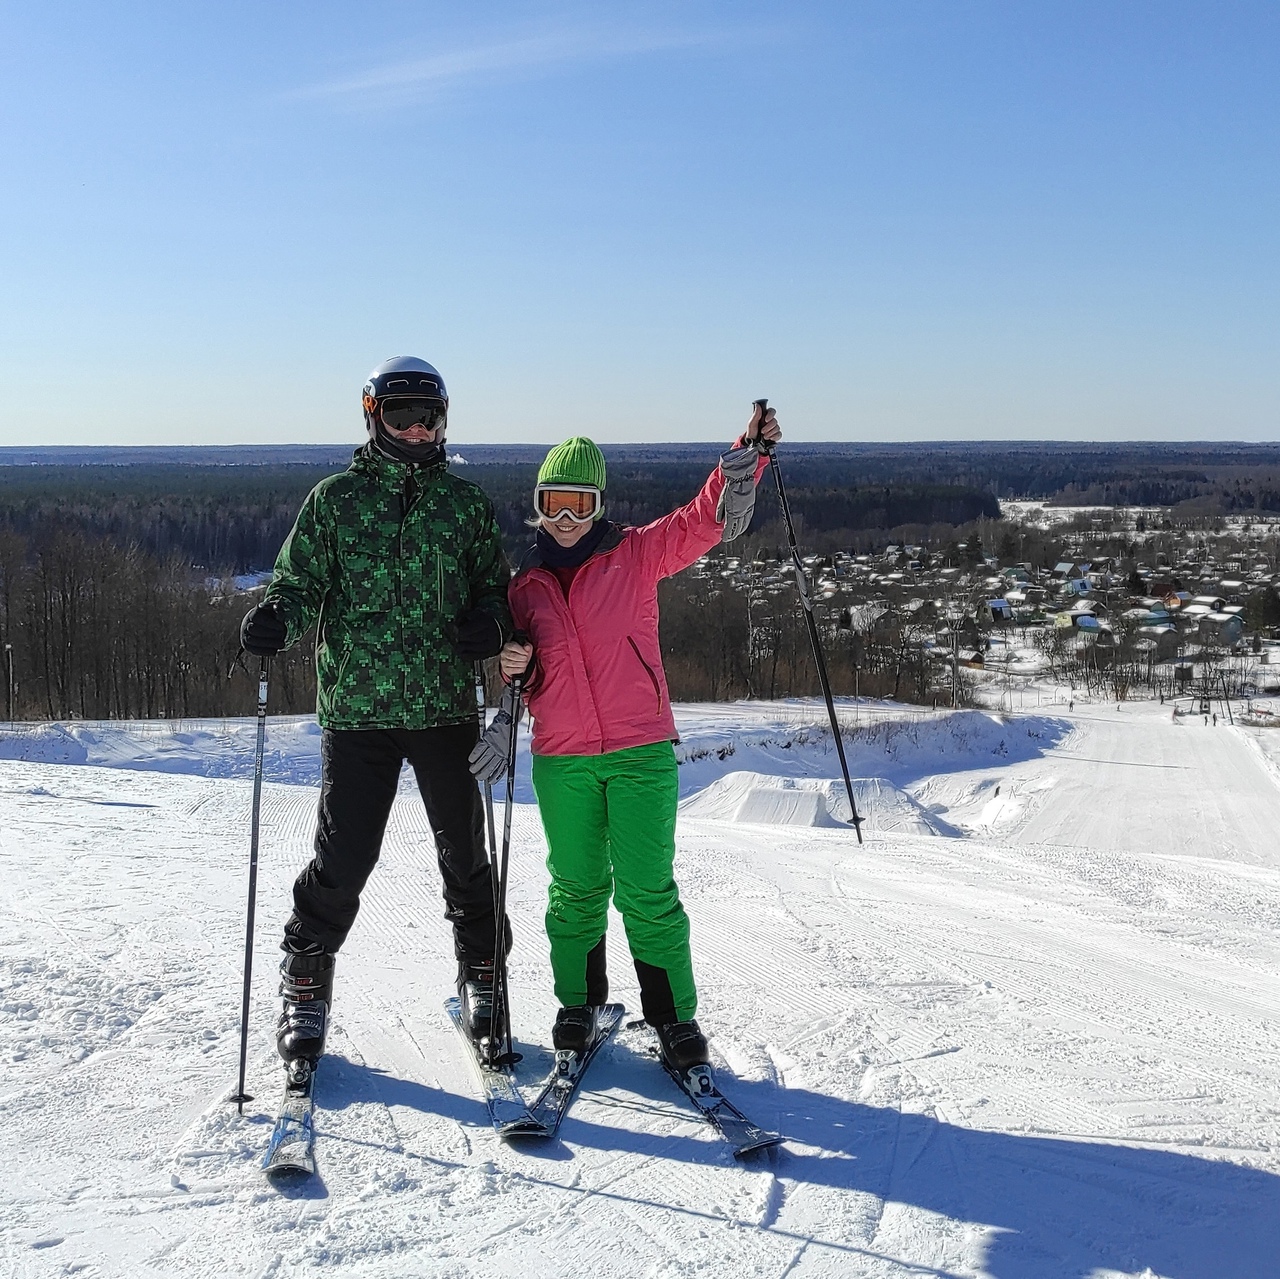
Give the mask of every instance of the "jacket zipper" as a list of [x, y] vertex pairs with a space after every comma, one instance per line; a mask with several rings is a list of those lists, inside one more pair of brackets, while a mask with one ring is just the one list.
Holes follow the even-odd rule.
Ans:
[[398, 608], [403, 608], [402, 588], [403, 536], [406, 521], [412, 506], [412, 470], [406, 476], [399, 496], [400, 518], [397, 533], [396, 568], [396, 600]]
[[438, 546], [435, 549], [435, 555], [437, 570], [438, 604], [438, 613], [442, 617], [444, 612], [443, 589], [443, 564], [441, 552]]
[[660, 684], [653, 671], [643, 658], [633, 637], [627, 636], [628, 643], [651, 681], [656, 695], [658, 713], [662, 712], [662, 701]]

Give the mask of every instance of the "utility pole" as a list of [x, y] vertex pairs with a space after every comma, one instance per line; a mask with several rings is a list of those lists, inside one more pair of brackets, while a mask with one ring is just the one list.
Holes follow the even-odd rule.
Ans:
[[15, 689], [14, 684], [12, 643], [5, 643], [4, 647], [6, 664], [7, 719], [12, 726], [14, 718], [14, 697]]
[[952, 690], [951, 705], [954, 710], [958, 705], [958, 644], [959, 632], [958, 625], [953, 617], [952, 622], [952, 639], [953, 643], [952, 664]]

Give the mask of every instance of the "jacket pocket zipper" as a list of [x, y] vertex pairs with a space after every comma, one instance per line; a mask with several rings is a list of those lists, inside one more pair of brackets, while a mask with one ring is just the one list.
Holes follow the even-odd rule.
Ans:
[[654, 672], [645, 661], [633, 637], [627, 636], [628, 643], [651, 681], [655, 692], [658, 712], [662, 712], [662, 698], [660, 684]]

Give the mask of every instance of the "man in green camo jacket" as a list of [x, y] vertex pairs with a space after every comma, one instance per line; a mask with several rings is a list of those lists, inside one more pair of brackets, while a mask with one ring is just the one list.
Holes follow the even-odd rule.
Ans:
[[317, 717], [323, 731], [321, 793], [313, 859], [294, 884], [294, 909], [285, 927], [281, 1017], [277, 1029], [278, 1049], [293, 1076], [308, 1077], [324, 1049], [335, 957], [356, 918], [360, 893], [377, 860], [404, 761], [411, 765], [435, 836], [448, 918], [453, 926], [465, 1025], [483, 1054], [504, 1039], [506, 1009], [498, 1007], [498, 1034], [491, 1042], [497, 933], [491, 877], [483, 842], [483, 807], [467, 759], [478, 738], [474, 662], [495, 655], [512, 632], [505, 594], [510, 575], [491, 502], [479, 487], [449, 472], [443, 449], [448, 399], [440, 373], [416, 357], [396, 357], [375, 368], [364, 388], [363, 404], [369, 438], [346, 472], [323, 479], [307, 498], [277, 560], [264, 600], [243, 619], [240, 639], [248, 652], [266, 657], [294, 644], [317, 624]]

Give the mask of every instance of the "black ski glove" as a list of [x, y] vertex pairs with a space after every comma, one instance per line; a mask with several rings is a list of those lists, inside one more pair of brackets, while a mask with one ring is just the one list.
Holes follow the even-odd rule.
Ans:
[[494, 719], [470, 754], [469, 765], [471, 772], [479, 781], [491, 784], [505, 776], [509, 762], [513, 736], [516, 730], [520, 703], [517, 687], [513, 684], [507, 687], [502, 696]]
[[455, 645], [460, 655], [473, 660], [482, 660], [496, 656], [505, 644], [501, 626], [496, 617], [485, 611], [477, 609], [460, 617], [455, 626]]
[[287, 626], [274, 601], [265, 601], [252, 608], [241, 621], [240, 638], [242, 648], [253, 656], [266, 657], [276, 656], [285, 646], [287, 635]]

